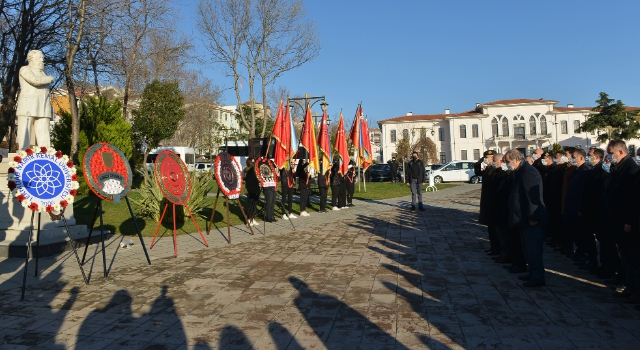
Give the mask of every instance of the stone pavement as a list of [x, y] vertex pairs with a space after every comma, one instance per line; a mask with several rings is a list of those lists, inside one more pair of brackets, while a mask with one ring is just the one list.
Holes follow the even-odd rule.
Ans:
[[563, 257], [546, 249], [547, 288], [523, 289], [516, 277], [488, 258], [483, 250], [488, 244], [485, 228], [476, 224], [479, 199], [479, 186], [464, 185], [425, 195], [426, 212], [409, 212], [407, 197], [381, 201], [358, 201], [353, 208], [294, 220], [296, 230], [282, 220], [251, 236], [245, 227], [232, 228], [232, 245], [225, 242], [226, 226], [206, 237], [210, 248], [204, 247], [197, 233], [178, 237], [179, 258], [174, 258], [171, 237], [165, 234], [150, 252], [153, 265], [147, 265], [138, 240], [131, 248], [119, 248], [120, 235], [107, 241], [108, 278], [102, 277], [102, 258], [95, 244], [90, 247], [91, 284], [85, 286], [72, 253], [40, 259], [40, 277], [33, 277], [33, 259], [30, 265], [26, 301], [19, 302], [24, 259], [0, 259], [0, 349], [138, 349], [324, 349], [359, 349], [475, 348], [534, 349], [595, 348], [636, 349], [640, 347], [640, 312], [612, 297], [611, 291]]

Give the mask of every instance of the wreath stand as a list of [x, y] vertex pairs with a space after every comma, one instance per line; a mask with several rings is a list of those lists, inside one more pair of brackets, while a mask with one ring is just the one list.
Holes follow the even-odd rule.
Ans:
[[[81, 263], [84, 266], [86, 255], [97, 217], [99, 211], [100, 221], [100, 235], [102, 247], [103, 268], [104, 272], [104, 278], [108, 277], [108, 271], [106, 265], [106, 261], [104, 239], [103, 213], [102, 204], [102, 198], [99, 198], [94, 212], [94, 216], [92, 222], [91, 228], [85, 244], [85, 247]], [[134, 224], [143, 249], [147, 260], [149, 265], [152, 265], [142, 236], [138, 226], [137, 221], [131, 207], [130, 202], [127, 195], [125, 197], [126, 203], [127, 203], [132, 220]]]
[[[216, 212], [217, 203], [221, 192], [220, 188], [218, 188], [217, 194], [207, 228], [207, 235], [209, 235], [213, 224], [213, 219]], [[226, 201], [226, 217], [228, 236], [228, 244], [231, 244], [230, 225], [229, 202], [229, 198], [223, 194]], [[245, 220], [246, 223], [248, 223], [248, 219], [246, 215], [238, 196], [236, 200]], [[250, 229], [251, 235], [254, 235], [251, 225], [248, 225], [249, 229]]]
[[[21, 293], [21, 301], [23, 301], [25, 296], [26, 285], [29, 259], [31, 254], [31, 241], [33, 234], [35, 211], [32, 211], [31, 222], [27, 244], [27, 251], [25, 263]], [[90, 283], [86, 275], [79, 257], [75, 243], [71, 236], [71, 233], [68, 224], [64, 215], [64, 208], [60, 214], [64, 224], [71, 245], [84, 280], [86, 285]], [[41, 213], [38, 213], [38, 224], [36, 234], [35, 267], [35, 276], [38, 276], [39, 247]]]
[[[174, 257], [177, 257], [177, 240], [176, 217], [176, 203], [171, 202], [172, 206], [173, 222], [173, 237], [174, 253]], [[169, 204], [170, 200], [165, 197], [167, 201], [164, 207], [163, 212], [156, 228], [150, 247], [151, 250], [155, 243], [156, 238], [160, 227], [161, 226]], [[205, 246], [208, 247], [208, 243], [205, 238], [187, 204], [183, 203], [182, 205], [186, 208], [200, 235], [203, 240]]]

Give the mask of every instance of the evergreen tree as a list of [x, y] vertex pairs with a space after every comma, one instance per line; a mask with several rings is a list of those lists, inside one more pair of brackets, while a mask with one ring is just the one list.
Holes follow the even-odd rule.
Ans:
[[583, 132], [600, 131], [597, 140], [604, 143], [609, 140], [618, 139], [627, 140], [637, 138], [640, 127], [640, 123], [638, 119], [638, 111], [634, 110], [628, 110], [621, 100], [610, 99], [607, 93], [601, 91], [600, 98], [595, 102], [599, 105], [592, 110], [599, 113], [590, 116], [581, 126], [579, 130]]

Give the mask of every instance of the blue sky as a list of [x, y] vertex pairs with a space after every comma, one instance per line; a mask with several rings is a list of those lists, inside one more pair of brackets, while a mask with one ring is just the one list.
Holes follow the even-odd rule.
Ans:
[[[315, 19], [323, 47], [318, 58], [283, 76], [274, 85], [285, 86], [294, 94], [326, 95], [332, 118], [342, 108], [346, 119], [352, 118], [358, 103], [362, 101], [365, 114], [373, 121], [403, 115], [408, 111], [418, 114], [438, 114], [449, 108], [453, 114], [475, 108], [475, 103], [517, 98], [539, 98], [559, 100], [559, 107], [571, 103], [577, 106], [592, 106], [601, 90], [629, 105], [640, 106], [640, 39], [637, 16], [640, 12], [640, 1], [546, 1], [474, 1], [450, 0], [444, 1], [372, 0], [366, 1], [326, 0], [322, 1], [305, 1], [309, 17]], [[231, 87], [232, 80], [220, 74], [221, 68], [211, 65], [199, 68], [220, 87]], [[193, 3], [187, 0], [181, 0], [180, 10], [186, 30], [198, 35], [197, 30], [190, 28]], [[224, 96], [222, 103], [235, 104], [235, 95], [229, 90]], [[248, 96], [246, 84], [242, 94]]]

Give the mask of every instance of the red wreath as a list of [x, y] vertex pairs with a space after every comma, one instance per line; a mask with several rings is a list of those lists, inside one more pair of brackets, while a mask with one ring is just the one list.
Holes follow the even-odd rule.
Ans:
[[[226, 197], [235, 196], [240, 196], [242, 189], [242, 176], [238, 173], [238, 182], [239, 186], [234, 189], [228, 189], [222, 185], [222, 181], [218, 181], [218, 178], [216, 178], [218, 185], [220, 189]], [[214, 163], [215, 171], [217, 175], [218, 173], [219, 166], [220, 160], [220, 155], [218, 155]], [[236, 165], [239, 170], [241, 168], [234, 156], [230, 156], [232, 162]]]

